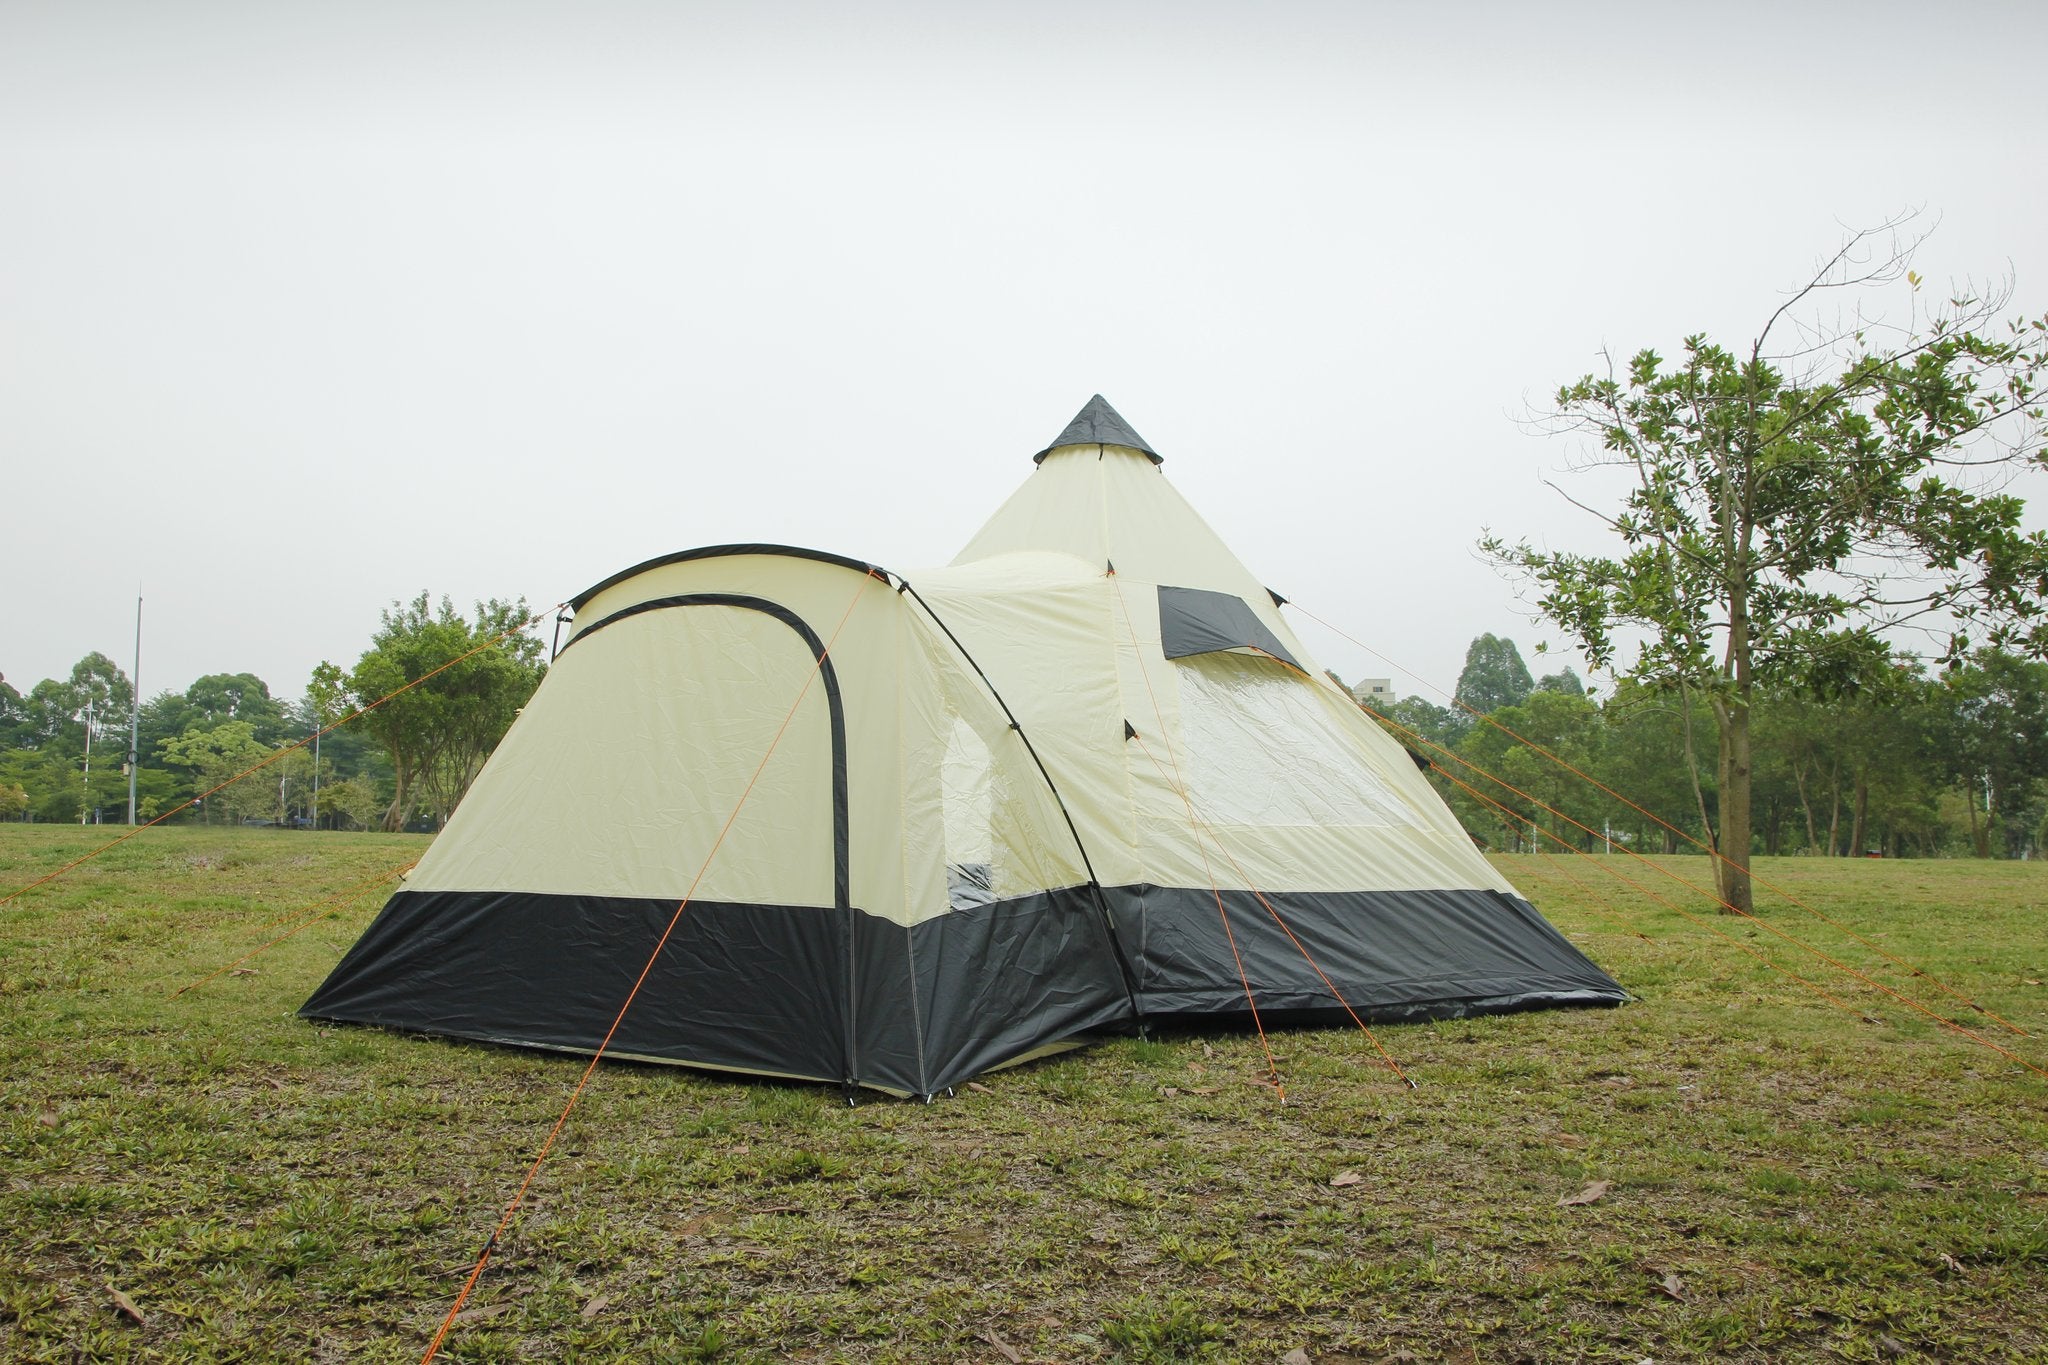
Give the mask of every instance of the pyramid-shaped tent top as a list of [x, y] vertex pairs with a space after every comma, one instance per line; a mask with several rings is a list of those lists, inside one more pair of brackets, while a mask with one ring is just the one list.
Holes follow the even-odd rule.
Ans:
[[1050, 447], [1034, 456], [1037, 469], [978, 531], [952, 562], [956, 566], [1021, 552], [1069, 555], [1102, 574], [1112, 568], [1129, 578], [1238, 596], [1254, 604], [1273, 626], [1285, 633], [1265, 588], [1164, 475], [1162, 461], [1099, 394], [1088, 403]]
[[1049, 454], [1064, 447], [1079, 446], [1119, 446], [1142, 452], [1156, 464], [1163, 463], [1163, 457], [1149, 447], [1133, 428], [1100, 394], [1095, 394], [1049, 445], [1034, 456], [1034, 461], [1042, 463]]

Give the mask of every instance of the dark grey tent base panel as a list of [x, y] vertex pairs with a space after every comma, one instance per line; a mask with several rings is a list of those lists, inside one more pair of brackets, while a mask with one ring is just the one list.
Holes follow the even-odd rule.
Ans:
[[[909, 928], [854, 911], [697, 902], [686, 909], [610, 1045], [615, 1055], [782, 1077], [828, 1080], [902, 1094], [932, 1095], [1045, 1046], [1134, 1022], [1128, 997], [1088, 888], [1073, 888], [954, 911]], [[1232, 939], [1262, 1016], [1328, 1023], [1346, 1020], [1323, 975], [1363, 1019], [1447, 1017], [1558, 1005], [1621, 1004], [1627, 994], [1521, 899], [1487, 891], [1312, 893], [1222, 892], [1184, 888], [1125, 886], [1103, 891], [1136, 979], [1138, 999], [1148, 1018], [1246, 1014]], [[675, 901], [531, 894], [400, 891], [301, 1010], [302, 1016], [588, 1054], [602, 1041], [675, 910]]]
[[1148, 1016], [1250, 1012], [1236, 963], [1241, 960], [1258, 1011], [1346, 1020], [1344, 1006], [1371, 1020], [1438, 1018], [1551, 1006], [1621, 1004], [1629, 998], [1625, 990], [1568, 941], [1525, 900], [1489, 890], [1338, 892], [1221, 892], [1211, 890], [1137, 885], [1104, 889], [1119, 935], [1133, 963], [1141, 1006]]
[[[909, 928], [870, 916], [821, 908], [695, 903], [687, 907], [610, 1045], [621, 1055], [795, 1078], [823, 1078], [902, 1094], [934, 1094], [1036, 1048], [1129, 1019], [1130, 1006], [1086, 888], [1073, 888], [951, 913]], [[400, 891], [301, 1010], [303, 1016], [486, 1041], [587, 1053], [597, 1049], [676, 909], [676, 901], [533, 894]]]

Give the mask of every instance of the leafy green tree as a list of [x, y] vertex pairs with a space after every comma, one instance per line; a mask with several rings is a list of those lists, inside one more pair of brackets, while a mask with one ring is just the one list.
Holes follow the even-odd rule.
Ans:
[[33, 735], [32, 712], [27, 702], [17, 690], [5, 681], [4, 675], [0, 675], [0, 752], [28, 745]]
[[126, 675], [108, 656], [94, 650], [73, 666], [69, 684], [73, 700], [73, 713], [90, 709], [98, 726], [112, 727], [117, 717], [124, 729], [133, 700], [133, 687]]
[[2043, 448], [2037, 385], [2048, 356], [2048, 317], [2015, 323], [2001, 336], [1987, 330], [2004, 299], [1959, 298], [1903, 331], [1859, 327], [1780, 340], [1789, 315], [1832, 290], [1918, 277], [1907, 269], [1911, 246], [1869, 253], [1896, 225], [1856, 235], [1775, 311], [1739, 354], [1692, 335], [1675, 363], [1646, 348], [1619, 371], [1589, 375], [1560, 389], [1549, 428], [1590, 439], [1629, 479], [1619, 509], [1594, 515], [1621, 544], [1615, 556], [1543, 551], [1489, 535], [1481, 544], [1499, 562], [1540, 589], [1542, 611], [1568, 632], [1595, 666], [1611, 669], [1625, 633], [1647, 635], [1628, 673], [1644, 683], [1696, 697], [1716, 721], [1720, 894], [1740, 910], [1751, 907], [1752, 709], [1758, 687], [1773, 684], [1840, 690], [1872, 675], [1887, 659], [1882, 632], [1931, 617], [1954, 623], [1943, 662], [1966, 655], [1979, 628], [1995, 643], [2048, 647], [2040, 590], [2048, 581], [2048, 538], [2023, 529], [2021, 499], [1998, 490], [1997, 471]]
[[323, 781], [319, 794], [319, 812], [323, 824], [341, 828], [368, 829], [381, 822], [389, 800], [365, 777], [352, 777], [329, 783]]
[[359, 722], [389, 753], [395, 790], [383, 821], [386, 830], [401, 830], [423, 802], [444, 821], [546, 671], [540, 642], [520, 628], [531, 614], [524, 601], [477, 603], [474, 619], [465, 619], [445, 596], [436, 610], [424, 591], [410, 604], [395, 603], [382, 614], [382, 625], [346, 680], [352, 705], [369, 708]]
[[29, 797], [25, 788], [15, 783], [0, 781], [0, 820], [15, 820], [20, 818], [29, 807]]
[[1607, 804], [1598, 790], [1571, 770], [1589, 774], [1601, 766], [1599, 710], [1588, 698], [1556, 692], [1531, 692], [1521, 704], [1500, 707], [1471, 729], [1459, 745], [1460, 755], [1481, 772], [1497, 776], [1522, 796], [1468, 773], [1464, 780], [1516, 815], [1513, 824], [1492, 807], [1462, 792], [1453, 807], [1466, 817], [1469, 828], [1496, 827], [1509, 845], [1521, 846], [1525, 839], [1531, 852], [1554, 850], [1556, 842], [1538, 833], [1539, 827], [1574, 846], [1589, 847], [1590, 837], [1573, 820], [1591, 826], [1599, 816], [1587, 817]]
[[[392, 776], [388, 758], [375, 737], [360, 722], [344, 720], [356, 706], [348, 685], [348, 673], [325, 661], [314, 669], [304, 698], [289, 714], [289, 732], [300, 737], [325, 729], [319, 741], [319, 754], [338, 780], [361, 777], [374, 788], [385, 790], [388, 805]], [[325, 768], [321, 778], [323, 791], [329, 779]]]
[[1697, 784], [1688, 764], [1687, 715], [1675, 698], [1624, 678], [1601, 710], [1605, 734], [1602, 781], [1628, 799], [1612, 803], [1607, 818], [1630, 846], [1642, 852], [1658, 847], [1667, 854], [1690, 850], [1685, 837], [1705, 839], [1701, 813], [1716, 797], [1710, 785]]
[[[1421, 697], [1409, 696], [1387, 705], [1382, 711], [1386, 727], [1406, 747], [1421, 751], [1425, 757], [1436, 757], [1429, 743], [1453, 749], [1472, 724], [1464, 713], [1431, 703]], [[1417, 737], [1428, 744], [1419, 743]]]
[[266, 682], [245, 672], [232, 674], [209, 674], [196, 679], [183, 694], [193, 714], [188, 727], [210, 728], [231, 720], [247, 724], [258, 743], [270, 745], [285, 737], [287, 729], [287, 714], [284, 705], [272, 697]]
[[166, 690], [146, 699], [140, 707], [138, 717], [138, 752], [147, 755], [157, 755], [164, 741], [177, 738], [189, 730], [206, 728], [203, 717], [183, 694]]
[[1971, 842], [1977, 857], [1991, 857], [1996, 835], [2003, 840], [2008, 857], [2026, 850], [2038, 825], [2042, 780], [2048, 776], [2048, 665], [1996, 650], [1983, 652], [1969, 664], [1951, 671], [1943, 681], [1937, 748], [1948, 773], [1962, 788], [1968, 813]]
[[25, 814], [32, 820], [55, 822], [78, 820], [83, 804], [84, 793], [80, 768], [65, 756], [48, 748], [21, 748], [0, 755], [0, 781], [22, 789], [26, 798]]
[[1471, 641], [1456, 687], [1455, 698], [1462, 706], [1483, 714], [1504, 706], [1518, 706], [1536, 689], [1528, 669], [1513, 641], [1487, 633]]
[[1545, 675], [1537, 682], [1535, 691], [1555, 692], [1573, 696], [1585, 696], [1587, 690], [1575, 671], [1567, 666], [1556, 673]]
[[250, 722], [230, 720], [208, 728], [195, 728], [161, 746], [163, 760], [192, 774], [190, 796], [203, 797], [202, 818], [211, 825], [218, 818], [230, 821], [276, 819], [279, 802], [275, 765], [246, 777], [240, 776], [264, 761], [272, 751], [256, 739]]

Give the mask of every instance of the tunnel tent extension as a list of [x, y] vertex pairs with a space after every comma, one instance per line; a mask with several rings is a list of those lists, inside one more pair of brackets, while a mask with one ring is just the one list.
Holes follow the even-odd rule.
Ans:
[[927, 1095], [1047, 1044], [1129, 1018], [1133, 1010], [1072, 833], [1006, 715], [932, 622], [873, 565], [786, 547], [735, 546], [694, 551], [637, 567], [577, 598], [572, 633], [548, 675], [407, 882], [302, 1011], [305, 1015], [567, 1051], [594, 1051], [684, 896], [688, 904], [607, 1054]]
[[1035, 459], [1034, 473], [949, 567], [900, 576], [836, 555], [759, 544], [693, 550], [631, 568], [579, 596], [567, 645], [437, 841], [302, 1011], [303, 1015], [583, 1053], [595, 1051], [681, 900], [690, 898], [607, 1054], [923, 1095], [1142, 1015], [1243, 1013], [1247, 984], [1259, 1009], [1313, 1017], [1425, 1017], [1626, 998], [1481, 858], [1409, 757], [1319, 672], [1266, 593], [1164, 479], [1158, 455], [1099, 396]]

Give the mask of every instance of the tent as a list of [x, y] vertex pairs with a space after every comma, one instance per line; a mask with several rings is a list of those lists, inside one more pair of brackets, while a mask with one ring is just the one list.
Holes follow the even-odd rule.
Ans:
[[902, 575], [834, 554], [764, 544], [687, 550], [628, 569], [575, 598], [573, 627], [551, 670], [420, 864], [304, 1008], [304, 1016], [583, 1053], [595, 1050], [651, 957], [655, 960], [606, 1054], [929, 1096], [985, 1071], [1149, 1018], [1200, 1016], [1405, 1019], [1625, 1000], [1625, 992], [1545, 921], [1479, 854], [1410, 758], [1310, 658], [1267, 593], [1163, 477], [1162, 460], [1099, 395], [1038, 455], [1034, 473], [946, 568]]

